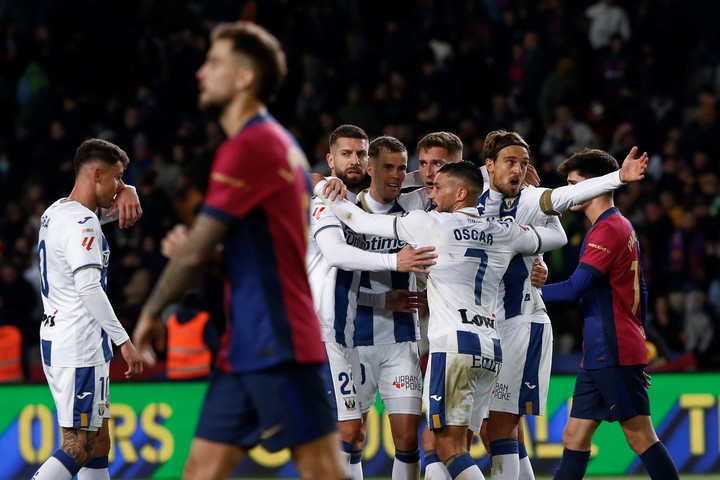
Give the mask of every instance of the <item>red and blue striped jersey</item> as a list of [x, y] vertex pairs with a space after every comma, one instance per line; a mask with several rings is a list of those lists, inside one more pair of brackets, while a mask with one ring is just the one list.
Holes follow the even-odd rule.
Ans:
[[602, 214], [587, 233], [581, 251], [579, 268], [584, 269], [596, 278], [591, 288], [582, 295], [580, 302], [583, 313], [583, 358], [581, 366], [587, 369], [594, 369], [612, 366], [647, 364], [644, 328], [645, 313], [641, 310], [647, 306], [647, 293], [642, 271], [638, 241], [632, 225], [616, 208], [610, 208]]
[[243, 372], [260, 370], [288, 361], [303, 363], [320, 363], [325, 361], [325, 351], [321, 339], [319, 322], [315, 313], [305, 265], [310, 191], [307, 160], [291, 135], [269, 115], [261, 115], [252, 119], [233, 137], [224, 142], [217, 151], [212, 167], [208, 189], [201, 212], [225, 222], [229, 228], [223, 244], [226, 273], [225, 303], [228, 319], [216, 365], [225, 372]]

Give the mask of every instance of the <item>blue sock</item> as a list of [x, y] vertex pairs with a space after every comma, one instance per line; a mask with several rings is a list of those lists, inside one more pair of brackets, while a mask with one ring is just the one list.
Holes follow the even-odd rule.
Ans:
[[96, 457], [94, 458], [84, 466], [84, 468], [97, 469], [103, 469], [108, 468], [109, 464], [109, 459], [107, 455], [103, 457]]
[[404, 463], [417, 463], [420, 459], [419, 450], [409, 451], [400, 450], [396, 449], [395, 458]]
[[518, 446], [518, 450], [519, 458], [522, 459], [528, 456], [528, 454], [524, 443], [519, 443]]
[[351, 455], [354, 449], [354, 446], [350, 443], [345, 441], [341, 441], [341, 450], [349, 455]]
[[67, 469], [73, 477], [77, 474], [81, 467], [75, 463], [75, 461], [66, 453], [59, 449], [54, 452], [52, 456], [59, 460]]
[[356, 450], [351, 452], [350, 457], [350, 464], [356, 464], [360, 463], [362, 459], [362, 455], [363, 451], [361, 450]]
[[471, 467], [476, 465], [475, 461], [472, 458], [468, 452], [461, 454], [457, 454], [453, 456], [447, 460], [446, 465], [448, 471], [453, 479], [457, 478], [462, 472]]
[[507, 455], [518, 454], [519, 446], [517, 440], [514, 438], [505, 438], [490, 442], [490, 449], [492, 453], [492, 456], [501, 455]]
[[584, 477], [590, 457], [590, 451], [577, 451], [564, 448], [562, 458], [553, 478], [555, 480], [580, 480]]
[[679, 480], [679, 475], [676, 467], [673, 461], [662, 442], [658, 441], [640, 455], [640, 459], [645, 467], [652, 480]]
[[424, 457], [425, 468], [430, 464], [434, 463], [441, 462], [441, 461], [435, 450], [428, 450], [424, 452], [423, 458]]

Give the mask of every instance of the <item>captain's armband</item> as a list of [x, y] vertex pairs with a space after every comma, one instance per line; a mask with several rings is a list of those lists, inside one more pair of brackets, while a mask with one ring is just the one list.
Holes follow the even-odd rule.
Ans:
[[555, 210], [552, 203], [552, 189], [546, 189], [541, 195], [539, 200], [539, 204], [542, 211], [547, 215], [562, 216], [561, 213]]

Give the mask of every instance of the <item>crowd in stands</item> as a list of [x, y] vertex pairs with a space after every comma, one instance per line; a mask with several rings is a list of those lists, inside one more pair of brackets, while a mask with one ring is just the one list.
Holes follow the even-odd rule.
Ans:
[[[643, 255], [643, 268], [650, 293], [647, 335], [659, 349], [658, 369], [664, 361], [673, 369], [720, 369], [720, 32], [716, 27], [720, 6], [715, 0], [304, 0], [122, 1], [0, 0], [0, 323], [20, 326], [29, 362], [34, 362], [42, 311], [35, 247], [41, 212], [53, 201], [70, 193], [74, 178], [73, 154], [83, 139], [97, 137], [112, 141], [128, 152], [131, 162], [123, 180], [137, 188], [145, 215], [135, 227], [122, 230], [113, 225], [104, 230], [112, 249], [108, 294], [123, 324], [131, 332], [139, 310], [165, 262], [158, 243], [175, 223], [190, 224], [202, 198], [212, 154], [224, 137], [218, 124], [198, 112], [195, 73], [207, 51], [210, 29], [220, 21], [246, 19], [264, 25], [280, 39], [288, 56], [289, 78], [270, 111], [297, 137], [315, 171], [326, 173], [327, 135], [341, 123], [356, 124], [373, 136], [394, 135], [413, 153], [418, 139], [431, 131], [448, 130], [462, 137], [465, 159], [481, 163], [484, 134], [497, 128], [518, 131], [530, 143], [532, 160], [545, 187], [564, 184], [555, 167], [569, 154], [590, 146], [607, 150], [621, 162], [633, 144], [651, 155], [648, 178], [616, 192], [615, 203], [637, 228]], [[575, 267], [586, 226], [583, 216], [569, 213], [561, 217], [570, 241], [565, 248], [546, 255], [551, 281], [565, 280]], [[578, 351], [580, 310], [573, 305], [551, 306], [557, 354]]]

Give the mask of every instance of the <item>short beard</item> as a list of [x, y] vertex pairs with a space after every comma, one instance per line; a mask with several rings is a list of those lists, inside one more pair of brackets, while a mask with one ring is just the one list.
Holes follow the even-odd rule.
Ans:
[[350, 181], [347, 177], [338, 175], [338, 177], [345, 185], [349, 189], [356, 189], [360, 188], [360, 189], [368, 187], [370, 183], [366, 181], [368, 177], [366, 173], [360, 177], [360, 180]]

